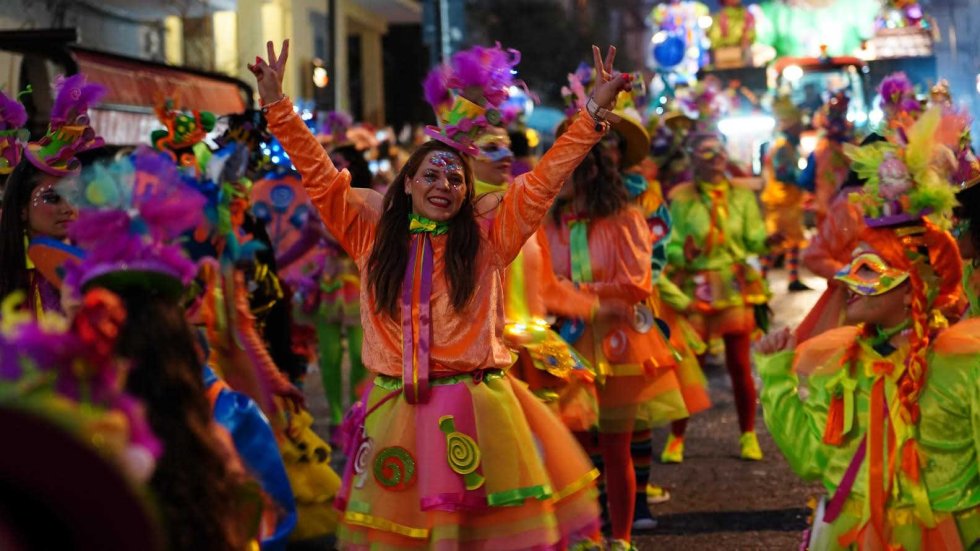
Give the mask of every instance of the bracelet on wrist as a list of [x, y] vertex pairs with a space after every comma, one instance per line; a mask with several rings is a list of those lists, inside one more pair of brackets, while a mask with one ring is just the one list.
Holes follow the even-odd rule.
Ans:
[[590, 96], [587, 101], [585, 107], [587, 113], [588, 113], [595, 123], [595, 130], [598, 132], [602, 132], [608, 124], [606, 117], [610, 111], [599, 106], [592, 96]]

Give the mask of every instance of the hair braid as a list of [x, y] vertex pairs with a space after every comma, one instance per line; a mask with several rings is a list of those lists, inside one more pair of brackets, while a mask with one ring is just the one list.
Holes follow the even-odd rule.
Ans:
[[930, 336], [928, 324], [929, 306], [923, 282], [917, 273], [913, 269], [910, 273], [911, 295], [911, 305], [912, 337], [910, 341], [910, 349], [906, 364], [906, 370], [899, 381], [898, 386], [903, 419], [910, 424], [916, 424], [919, 419], [919, 412], [918, 398], [924, 383], [927, 364], [925, 356], [930, 342]]
[[910, 244], [905, 242], [891, 229], [866, 228], [861, 235], [861, 240], [869, 244], [889, 265], [907, 272], [911, 289], [910, 313], [912, 322], [909, 354], [906, 360], [906, 369], [898, 382], [899, 396], [903, 419], [913, 425], [918, 422], [920, 415], [918, 399], [925, 381], [927, 366], [926, 355], [932, 337], [929, 321], [933, 310], [946, 308], [959, 295], [962, 269], [952, 236], [927, 221], [923, 221], [924, 233], [916, 239], [922, 247], [919, 251], [926, 256], [928, 266], [937, 276], [935, 296], [930, 299], [929, 291], [918, 266], [908, 255]]

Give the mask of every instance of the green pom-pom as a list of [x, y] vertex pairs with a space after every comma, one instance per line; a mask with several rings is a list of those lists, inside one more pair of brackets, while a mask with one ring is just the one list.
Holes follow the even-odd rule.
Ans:
[[201, 124], [204, 129], [209, 132], [213, 130], [216, 124], [217, 118], [213, 113], [207, 112], [200, 112], [200, 118]]

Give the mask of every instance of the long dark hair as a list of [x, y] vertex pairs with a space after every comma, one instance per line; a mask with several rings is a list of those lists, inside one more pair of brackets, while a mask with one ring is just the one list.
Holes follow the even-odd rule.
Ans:
[[127, 308], [127, 319], [121, 330], [116, 350], [120, 356], [131, 361], [133, 366], [126, 383], [126, 390], [144, 402], [150, 426], [163, 443], [164, 450], [149, 484], [157, 499], [169, 545], [173, 549], [193, 549], [203, 545], [209, 549], [240, 550], [248, 540], [238, 514], [241, 484], [229, 471], [221, 450], [211, 430], [212, 415], [203, 384], [201, 361], [196, 351], [192, 334], [181, 309], [172, 299], [130, 288], [119, 293]]
[[[583, 197], [587, 212], [580, 213], [591, 219], [603, 218], [617, 213], [629, 204], [629, 196], [622, 179], [615, 164], [605, 151], [605, 147], [601, 143], [595, 145], [576, 168], [572, 175], [572, 181], [574, 198]], [[552, 211], [553, 218], [556, 223], [560, 222], [560, 206], [556, 204]]]
[[456, 311], [462, 311], [470, 301], [476, 286], [475, 264], [480, 244], [480, 236], [473, 205], [474, 189], [474, 177], [469, 161], [452, 148], [438, 141], [430, 141], [419, 147], [412, 155], [393, 181], [384, 197], [382, 216], [378, 223], [375, 240], [368, 263], [368, 276], [377, 312], [385, 311], [394, 318], [397, 314], [402, 285], [408, 261], [409, 239], [409, 217], [412, 211], [412, 197], [404, 192], [405, 182], [415, 176], [428, 154], [437, 151], [446, 151], [458, 156], [462, 161], [466, 186], [466, 194], [459, 211], [450, 221], [445, 259], [446, 272], [453, 306]]
[[344, 158], [348, 163], [347, 168], [351, 175], [351, 186], [357, 188], [370, 188], [372, 183], [372, 175], [369, 165], [362, 152], [357, 149], [354, 145], [342, 145], [331, 150], [329, 154], [335, 154]]
[[22, 214], [28, 208], [31, 196], [40, 181], [41, 172], [26, 159], [22, 159], [7, 178], [2, 200], [2, 210], [0, 210], [0, 299], [17, 290], [27, 290], [29, 286], [28, 272], [25, 264], [26, 254], [24, 238], [28, 225]]

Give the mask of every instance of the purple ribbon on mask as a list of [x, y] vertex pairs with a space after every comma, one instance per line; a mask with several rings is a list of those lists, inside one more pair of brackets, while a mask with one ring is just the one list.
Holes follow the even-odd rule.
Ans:
[[[431, 328], [431, 298], [433, 263], [433, 250], [428, 234], [420, 233], [412, 236], [408, 265], [402, 287], [403, 373], [402, 377], [405, 399], [411, 404], [426, 403], [429, 399], [429, 378], [432, 329]], [[419, 273], [419, 315], [417, 321], [413, 317], [412, 301], [419, 254], [421, 246], [421, 269]], [[418, 343], [414, 339], [414, 330], [416, 322], [418, 327]]]

